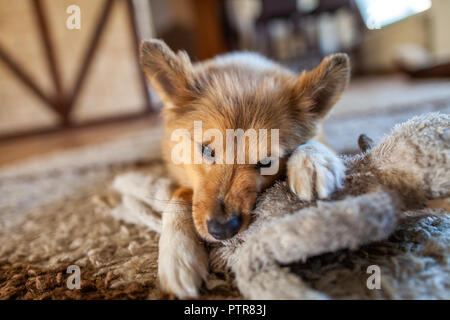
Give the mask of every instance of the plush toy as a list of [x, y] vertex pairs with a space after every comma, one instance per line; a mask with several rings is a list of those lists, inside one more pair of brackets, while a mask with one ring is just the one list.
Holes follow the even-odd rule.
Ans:
[[[285, 265], [306, 260], [311, 257], [344, 249], [355, 249], [370, 243], [388, 238], [398, 226], [406, 214], [424, 207], [426, 202], [431, 199], [450, 196], [450, 117], [446, 114], [433, 113], [414, 118], [397, 126], [375, 146], [364, 136], [360, 137], [361, 154], [344, 158], [347, 169], [344, 187], [326, 200], [303, 202], [291, 193], [285, 182], [278, 182], [261, 195], [257, 204], [250, 227], [233, 238], [210, 247], [210, 259], [212, 268], [228, 267], [233, 271], [238, 288], [245, 297], [253, 299], [313, 299], [328, 298], [324, 294], [310, 288]], [[161, 230], [161, 213], [166, 203], [160, 199], [170, 199], [170, 180], [163, 178], [158, 178], [135, 172], [118, 175], [113, 184], [114, 188], [122, 194], [123, 203], [112, 211], [113, 216], [128, 222], [143, 224], [157, 232]]]

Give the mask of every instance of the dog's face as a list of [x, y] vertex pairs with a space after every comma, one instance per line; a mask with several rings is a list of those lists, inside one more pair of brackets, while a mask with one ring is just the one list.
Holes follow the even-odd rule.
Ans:
[[[168, 135], [182, 130], [185, 136], [181, 143], [189, 152], [188, 161], [180, 165], [193, 191], [193, 219], [197, 230], [201, 237], [211, 241], [228, 239], [248, 226], [257, 195], [283, 175], [287, 158], [296, 147], [312, 138], [316, 133], [317, 124], [337, 101], [347, 84], [349, 76], [349, 64], [347, 56], [342, 54], [327, 57], [315, 70], [296, 75], [278, 66], [259, 70], [250, 68], [238, 63], [224, 64], [211, 62], [205, 65], [193, 66], [185, 53], [174, 54], [162, 41], [154, 40], [141, 44], [141, 64], [147, 76], [165, 104], [163, 111]], [[178, 144], [167, 139], [167, 149], [173, 149]], [[241, 143], [235, 137], [243, 133]]]

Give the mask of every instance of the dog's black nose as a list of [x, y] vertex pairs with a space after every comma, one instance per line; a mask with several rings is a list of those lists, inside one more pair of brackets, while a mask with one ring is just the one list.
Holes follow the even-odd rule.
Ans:
[[207, 227], [208, 231], [215, 239], [220, 240], [225, 240], [230, 238], [234, 236], [240, 229], [242, 224], [242, 220], [240, 216], [235, 215], [225, 221], [219, 217], [220, 218], [213, 218], [207, 222]]

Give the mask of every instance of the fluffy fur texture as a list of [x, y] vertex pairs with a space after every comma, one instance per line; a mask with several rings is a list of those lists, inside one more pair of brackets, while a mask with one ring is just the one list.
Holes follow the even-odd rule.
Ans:
[[[212, 246], [210, 253], [211, 264], [215, 267], [222, 265], [232, 269], [236, 277], [236, 282], [243, 296], [255, 299], [267, 298], [274, 299], [287, 298], [291, 299], [326, 298], [324, 294], [307, 287], [304, 282], [282, 265], [343, 249], [356, 249], [363, 245], [388, 238], [403, 219], [407, 219], [424, 206], [426, 200], [450, 196], [450, 116], [435, 113], [414, 118], [398, 126], [375, 147], [362, 154], [344, 159], [347, 171], [342, 189], [332, 194], [329, 199], [309, 202], [302, 201], [292, 194], [286, 182], [278, 183], [261, 196], [253, 213], [253, 220], [249, 228], [232, 239]], [[129, 190], [142, 187], [135, 197], [143, 206], [156, 208], [150, 184], [138, 185], [139, 181], [152, 178], [136, 175], [116, 177], [115, 187], [119, 192], [129, 194]], [[120, 215], [129, 220], [136, 214], [132, 208], [123, 207]], [[186, 206], [178, 213], [189, 214], [190, 207]], [[182, 269], [178, 275], [182, 277]]]
[[337, 160], [334, 154], [326, 147], [320, 143], [312, 141], [298, 147], [289, 159], [288, 164], [287, 178], [291, 191], [298, 196], [301, 200], [308, 201], [312, 200], [315, 195], [320, 199], [327, 198], [332, 192], [341, 188], [345, 171], [345, 167], [342, 162]]
[[[180, 188], [173, 193], [172, 200], [181, 203], [190, 203], [196, 234], [188, 219], [181, 224], [166, 211], [168, 218], [163, 216], [163, 233], [159, 245], [165, 249], [160, 254], [160, 273], [163, 277], [162, 287], [180, 297], [197, 296], [197, 290], [182, 290], [177, 279], [184, 277], [175, 270], [185, 270], [195, 259], [178, 251], [176, 239], [185, 239], [189, 236], [194, 237], [189, 248], [194, 249], [193, 243], [198, 242], [197, 235], [204, 240], [212, 242], [228, 238], [248, 227], [258, 194], [273, 184], [275, 180], [286, 175], [286, 161], [292, 154], [292, 159], [287, 165], [288, 178], [293, 186], [292, 190], [303, 200], [311, 200], [316, 194], [321, 198], [327, 196], [340, 186], [344, 168], [336, 154], [324, 146], [312, 144], [305, 148], [295, 149], [316, 136], [322, 119], [336, 102], [347, 85], [349, 77], [349, 60], [345, 54], [337, 54], [326, 57], [318, 67], [311, 71], [298, 75], [264, 57], [251, 53], [237, 53], [224, 55], [193, 65], [185, 52], [174, 53], [160, 40], [142, 41], [140, 59], [144, 72], [164, 102], [163, 112], [165, 133], [162, 143], [164, 158], [174, 183]], [[194, 160], [196, 153], [201, 159], [203, 146], [212, 146], [213, 150], [228, 150], [228, 139], [196, 137], [194, 131], [194, 121], [201, 121], [203, 130], [215, 129], [225, 137], [227, 129], [263, 129], [268, 130], [268, 141], [272, 139], [270, 129], [279, 130], [279, 150], [274, 150], [269, 143], [259, 146], [259, 156], [263, 152], [277, 162], [278, 171], [271, 175], [261, 175], [254, 163], [265, 159], [259, 157], [253, 164], [249, 163], [248, 143], [245, 152], [235, 151], [234, 164], [206, 163], [196, 164]], [[175, 164], [171, 153], [179, 142], [172, 139], [172, 133], [181, 129], [188, 132], [184, 141], [185, 149], [191, 150], [190, 163]], [[202, 279], [206, 265], [190, 268], [193, 279]], [[238, 152], [245, 153], [244, 157], [248, 161], [243, 165], [236, 165]], [[197, 264], [206, 263], [204, 259], [197, 259]], [[234, 221], [232, 231], [229, 227], [229, 221]], [[204, 253], [191, 253], [195, 256], [204, 256]], [[186, 244], [178, 243], [182, 247]]]
[[[330, 55], [314, 70], [297, 75], [285, 68], [261, 56], [251, 53], [237, 53], [220, 56], [204, 62], [192, 64], [186, 54], [182, 52], [175, 54], [160, 40], [151, 40], [141, 43], [141, 64], [149, 80], [164, 102], [163, 112], [165, 133], [162, 143], [163, 154], [172, 178], [178, 186], [187, 187], [193, 190], [193, 220], [198, 233], [204, 239], [211, 241], [215, 240], [208, 232], [206, 222], [215, 217], [226, 219], [232, 214], [239, 213], [243, 221], [241, 230], [246, 228], [258, 193], [262, 191], [285, 173], [285, 162], [296, 147], [312, 139], [316, 134], [321, 120], [338, 99], [347, 85], [349, 77], [349, 61], [345, 54]], [[201, 145], [206, 145], [212, 141], [194, 141], [191, 164], [174, 164], [171, 158], [172, 149], [180, 142], [171, 140], [172, 133], [178, 129], [187, 129], [195, 140], [193, 132], [194, 121], [202, 121], [203, 130], [214, 129], [219, 130], [225, 138], [227, 129], [265, 129], [269, 131], [268, 136], [270, 142], [270, 129], [280, 129], [280, 154], [271, 154], [271, 150], [267, 150], [267, 154], [279, 158], [279, 170], [277, 174], [262, 177], [252, 164], [247, 166], [194, 164], [194, 153], [201, 153]], [[305, 169], [309, 175], [313, 175], [312, 171]], [[320, 149], [328, 153], [333, 154], [330, 150]], [[222, 200], [224, 209], [220, 210]], [[335, 162], [340, 160], [335, 156]]]

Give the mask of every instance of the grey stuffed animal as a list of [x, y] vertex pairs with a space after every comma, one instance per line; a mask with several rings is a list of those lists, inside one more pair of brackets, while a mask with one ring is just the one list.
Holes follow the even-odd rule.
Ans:
[[[391, 235], [405, 216], [405, 212], [423, 208], [428, 200], [450, 196], [450, 117], [446, 114], [433, 113], [414, 118], [397, 126], [374, 147], [366, 137], [359, 140], [365, 152], [344, 159], [347, 170], [343, 188], [324, 201], [302, 202], [291, 192], [285, 182], [279, 182], [260, 196], [250, 227], [232, 239], [213, 246], [210, 251], [211, 268], [229, 267], [233, 271], [238, 288], [245, 297], [256, 299], [315, 299], [328, 298], [324, 294], [310, 288], [285, 265], [307, 259], [322, 254], [344, 249], [356, 249], [366, 244], [385, 239]], [[120, 210], [113, 211], [113, 215], [127, 221], [146, 225], [156, 231], [160, 231], [160, 217], [156, 212], [162, 212], [161, 204], [153, 199], [168, 198], [170, 181], [162, 178], [154, 179], [133, 173], [117, 177], [113, 186], [125, 197]]]

